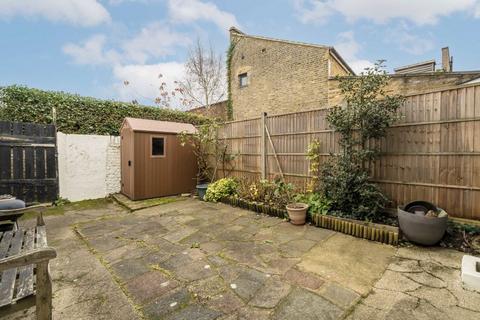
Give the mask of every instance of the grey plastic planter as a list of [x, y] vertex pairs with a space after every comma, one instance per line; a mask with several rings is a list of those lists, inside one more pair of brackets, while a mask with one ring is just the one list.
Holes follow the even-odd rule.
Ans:
[[405, 236], [409, 241], [424, 245], [433, 245], [437, 243], [442, 239], [447, 227], [448, 216], [437, 218], [439, 217], [426, 217], [421, 214], [415, 214], [415, 212], [421, 211], [425, 212], [429, 210], [442, 210], [430, 203], [421, 201], [417, 201], [410, 203], [404, 207], [397, 207], [399, 225], [401, 230]]
[[200, 184], [196, 186], [198, 195], [201, 200], [204, 200], [205, 195], [209, 184], [208, 183], [206, 184]]

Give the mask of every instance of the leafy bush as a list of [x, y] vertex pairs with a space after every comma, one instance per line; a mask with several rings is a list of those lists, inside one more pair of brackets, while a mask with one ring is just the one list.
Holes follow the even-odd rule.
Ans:
[[375, 220], [381, 210], [387, 204], [387, 199], [382, 193], [376, 185], [369, 181], [369, 174], [359, 167], [351, 164], [343, 157], [339, 157], [336, 161], [332, 161], [326, 164], [323, 168], [323, 182], [324, 186], [323, 194], [331, 203], [331, 212], [335, 215], [353, 218], [363, 220]]
[[[353, 77], [341, 78], [339, 86], [346, 104], [335, 108], [328, 114], [327, 119], [333, 129], [340, 135], [339, 144], [342, 150], [340, 154], [332, 155], [331, 160], [323, 167], [321, 172], [322, 187], [324, 196], [332, 202], [332, 210], [343, 216], [353, 216], [354, 218], [371, 220], [378, 217], [387, 200], [375, 184], [370, 182], [370, 170], [372, 163], [378, 156], [379, 152], [377, 140], [385, 137], [387, 128], [397, 119], [397, 110], [403, 102], [403, 97], [396, 95], [390, 95], [384, 90], [390, 80], [383, 68], [381, 60], [373, 68], [369, 68], [359, 77]], [[315, 147], [310, 149], [315, 152]]]
[[208, 118], [191, 113], [163, 108], [142, 106], [135, 104], [98, 99], [60, 92], [45, 91], [21, 86], [10, 86], [0, 88], [0, 120], [23, 122], [31, 122], [49, 124], [54, 123], [54, 114], [55, 114], [57, 129], [64, 133], [118, 135], [120, 127], [124, 118], [129, 117], [189, 123], [196, 125], [208, 122]]
[[206, 192], [205, 199], [206, 201], [215, 202], [225, 197], [230, 196], [235, 194], [238, 187], [238, 184], [236, 180], [232, 178], [222, 178], [210, 184], [209, 185]]
[[293, 184], [286, 183], [281, 179], [277, 178], [272, 181], [265, 180], [255, 181], [251, 183], [240, 183], [238, 191], [238, 196], [245, 200], [261, 203], [277, 208], [283, 208], [291, 201], [294, 190]]
[[295, 196], [295, 201], [305, 203], [309, 205], [308, 211], [307, 213], [310, 217], [314, 214], [319, 214], [324, 215], [328, 214], [330, 210], [332, 205], [332, 201], [326, 198], [320, 193], [309, 193], [305, 194], [299, 194]]

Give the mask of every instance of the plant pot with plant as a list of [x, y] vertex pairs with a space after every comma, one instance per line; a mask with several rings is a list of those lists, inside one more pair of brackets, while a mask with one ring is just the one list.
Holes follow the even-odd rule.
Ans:
[[306, 220], [307, 212], [309, 206], [307, 204], [299, 202], [295, 202], [287, 205], [286, 207], [289, 217], [291, 223], [295, 225], [301, 225], [305, 224]]
[[229, 168], [229, 163], [233, 160], [234, 156], [229, 155], [227, 152], [227, 144], [219, 139], [217, 131], [219, 127], [218, 123], [214, 122], [208, 122], [197, 127], [197, 132], [193, 134], [184, 132], [180, 133], [181, 145], [190, 145], [197, 159], [197, 166], [198, 170], [197, 175], [197, 181], [196, 190], [200, 199], [204, 200], [210, 182], [216, 181], [217, 173], [217, 168], [222, 167], [224, 177], [227, 173], [225, 168]]

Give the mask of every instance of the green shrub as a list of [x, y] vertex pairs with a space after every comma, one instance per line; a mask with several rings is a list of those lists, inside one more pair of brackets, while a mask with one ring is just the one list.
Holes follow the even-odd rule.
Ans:
[[238, 187], [238, 184], [236, 180], [232, 178], [222, 178], [210, 184], [209, 185], [206, 192], [205, 199], [206, 201], [215, 202], [225, 197], [230, 196], [235, 194]]
[[294, 197], [295, 201], [305, 203], [309, 205], [308, 211], [307, 213], [310, 217], [314, 214], [319, 214], [324, 215], [328, 214], [332, 206], [332, 201], [325, 198], [322, 194], [318, 193], [309, 193], [305, 194], [299, 194]]
[[284, 208], [291, 200], [294, 190], [294, 186], [290, 183], [285, 183], [281, 178], [277, 178], [272, 181], [264, 180], [256, 181], [249, 183], [244, 182], [239, 185], [238, 192], [239, 197], [245, 200], [255, 202], [262, 203], [272, 207], [284, 209]]
[[45, 91], [21, 86], [0, 87], [0, 120], [49, 124], [54, 123], [54, 109], [57, 129], [64, 133], [118, 135], [120, 127], [124, 118], [129, 117], [189, 123], [196, 125], [208, 122], [208, 118], [198, 115], [181, 111], [154, 107], [141, 106], [137, 104], [98, 99], [60, 92]]
[[322, 172], [323, 172], [324, 196], [331, 201], [331, 212], [335, 215], [363, 220], [374, 220], [379, 218], [379, 214], [386, 204], [388, 200], [374, 183], [370, 182], [369, 174], [359, 166], [352, 165], [345, 157], [338, 157], [324, 165]]

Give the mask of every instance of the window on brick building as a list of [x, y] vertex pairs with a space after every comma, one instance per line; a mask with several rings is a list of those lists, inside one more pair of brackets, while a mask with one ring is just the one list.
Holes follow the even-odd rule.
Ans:
[[245, 87], [248, 85], [248, 75], [247, 73], [243, 73], [238, 76], [239, 80], [239, 84], [240, 88]]

